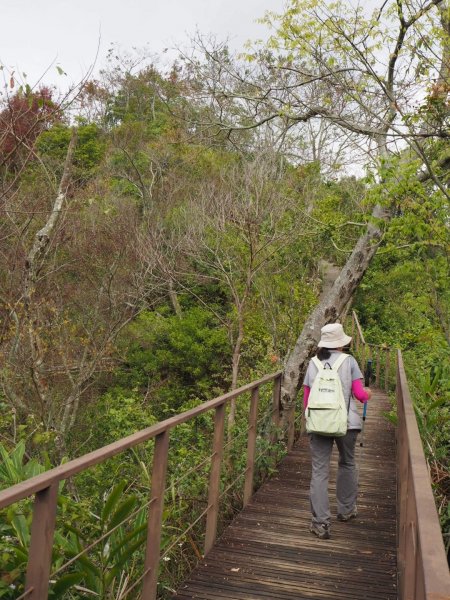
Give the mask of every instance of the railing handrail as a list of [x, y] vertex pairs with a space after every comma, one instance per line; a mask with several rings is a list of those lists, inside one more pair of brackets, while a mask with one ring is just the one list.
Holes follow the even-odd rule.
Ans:
[[281, 375], [283, 371], [278, 371], [201, 404], [189, 410], [174, 416], [103, 447], [12, 486], [0, 492], [0, 509], [4, 508], [15, 502], [22, 500], [53, 485], [105, 460], [123, 451], [154, 438], [178, 425], [186, 422], [241, 395], [275, 379]]
[[352, 314], [353, 318], [356, 325], [361, 342], [365, 345], [366, 344], [362, 330], [356, 313], [353, 309]]
[[[399, 545], [401, 593], [401, 599], [449, 600], [450, 596], [450, 578], [438, 515], [432, 491], [430, 477], [407, 380], [401, 351], [398, 350], [398, 363], [397, 395], [399, 419], [399, 430], [400, 446], [406, 443], [406, 448], [399, 447], [399, 469], [406, 481], [400, 481], [399, 507], [400, 517]], [[414, 564], [409, 564], [414, 560]]]

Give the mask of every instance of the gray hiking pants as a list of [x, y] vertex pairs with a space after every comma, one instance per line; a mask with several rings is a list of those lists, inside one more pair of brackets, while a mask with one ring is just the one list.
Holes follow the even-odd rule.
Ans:
[[328, 486], [330, 459], [334, 441], [339, 451], [339, 457], [336, 487], [337, 505], [338, 514], [346, 514], [355, 509], [358, 489], [358, 480], [355, 459], [355, 451], [356, 441], [359, 430], [348, 430], [346, 435], [342, 437], [327, 437], [316, 434], [310, 434], [310, 446], [312, 462], [312, 471], [310, 489], [310, 500], [313, 523], [322, 524], [330, 524], [331, 518], [328, 495]]

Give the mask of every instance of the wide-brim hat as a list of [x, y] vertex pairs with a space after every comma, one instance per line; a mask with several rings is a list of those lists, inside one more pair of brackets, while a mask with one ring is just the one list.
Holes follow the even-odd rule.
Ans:
[[335, 348], [345, 347], [351, 342], [352, 338], [344, 333], [343, 326], [339, 323], [332, 323], [328, 324], [321, 328], [321, 338], [318, 344], [319, 348], [323, 347], [332, 349]]

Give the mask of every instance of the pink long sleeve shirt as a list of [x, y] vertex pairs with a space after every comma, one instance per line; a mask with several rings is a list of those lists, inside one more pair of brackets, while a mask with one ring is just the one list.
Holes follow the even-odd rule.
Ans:
[[[351, 390], [354, 397], [362, 403], [366, 403], [369, 399], [369, 395], [367, 393], [364, 389], [361, 379], [357, 379], [352, 381], [352, 385]], [[304, 409], [306, 409], [308, 405], [308, 401], [310, 393], [310, 387], [304, 384], [304, 398], [303, 396]]]

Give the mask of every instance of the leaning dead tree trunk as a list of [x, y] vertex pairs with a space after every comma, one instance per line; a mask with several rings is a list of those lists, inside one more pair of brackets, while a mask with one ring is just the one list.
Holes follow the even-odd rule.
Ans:
[[[323, 325], [337, 320], [343, 312], [360, 282], [378, 248], [382, 231], [373, 223], [369, 223], [365, 233], [361, 236], [348, 259], [329, 292], [323, 296], [319, 303], [307, 320], [300, 335], [297, 340], [294, 348], [288, 356], [283, 375], [281, 397], [284, 410], [293, 407], [298, 390], [302, 383], [301, 379], [305, 369], [306, 361], [313, 355], [320, 337], [320, 330]], [[378, 205], [371, 214], [375, 220], [388, 217]]]

